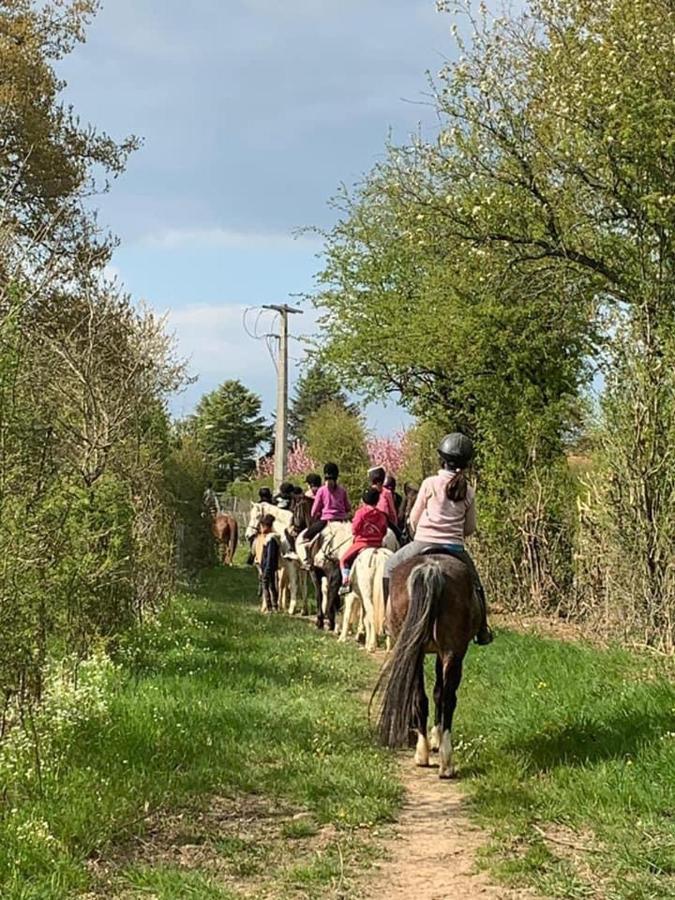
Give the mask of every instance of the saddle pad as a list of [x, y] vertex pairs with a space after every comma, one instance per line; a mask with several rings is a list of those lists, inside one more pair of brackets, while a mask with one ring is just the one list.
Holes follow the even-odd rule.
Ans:
[[421, 550], [419, 555], [426, 556], [435, 555], [448, 556], [452, 556], [467, 566], [464, 556], [465, 551], [464, 548], [454, 548], [448, 545], [442, 545], [434, 544], [426, 547]]

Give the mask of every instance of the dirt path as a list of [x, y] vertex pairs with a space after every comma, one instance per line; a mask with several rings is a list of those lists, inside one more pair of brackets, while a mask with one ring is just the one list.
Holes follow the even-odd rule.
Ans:
[[477, 871], [477, 851], [487, 843], [487, 837], [482, 830], [470, 822], [464, 810], [464, 800], [460, 786], [455, 782], [439, 782], [435, 765], [427, 769], [414, 767], [411, 752], [402, 758], [402, 777], [407, 796], [398, 824], [398, 836], [391, 841], [387, 848], [390, 858], [380, 866], [365, 890], [368, 900], [526, 900], [534, 900], [534, 895], [526, 890], [515, 890], [492, 884], [486, 875]]

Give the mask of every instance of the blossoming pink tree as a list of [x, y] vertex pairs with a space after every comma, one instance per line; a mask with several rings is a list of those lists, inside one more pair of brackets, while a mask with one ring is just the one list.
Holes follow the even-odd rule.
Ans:
[[[298, 476], [306, 474], [316, 469], [316, 463], [310, 455], [307, 446], [300, 441], [296, 441], [292, 446], [288, 454], [287, 467], [287, 476]], [[261, 478], [274, 476], [274, 455], [260, 460], [257, 467], [257, 476]]]
[[400, 432], [391, 437], [376, 437], [369, 440], [367, 446], [368, 457], [372, 466], [381, 465], [386, 469], [387, 473], [396, 476], [401, 470], [405, 463], [407, 451], [407, 432]]

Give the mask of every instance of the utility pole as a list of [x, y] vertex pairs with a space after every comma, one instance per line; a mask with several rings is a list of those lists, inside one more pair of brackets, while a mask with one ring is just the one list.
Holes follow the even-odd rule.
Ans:
[[277, 372], [277, 401], [275, 443], [274, 489], [278, 490], [285, 477], [287, 461], [288, 437], [287, 417], [288, 413], [288, 318], [289, 314], [301, 314], [303, 310], [284, 305], [265, 305], [264, 307], [280, 314], [280, 327]]

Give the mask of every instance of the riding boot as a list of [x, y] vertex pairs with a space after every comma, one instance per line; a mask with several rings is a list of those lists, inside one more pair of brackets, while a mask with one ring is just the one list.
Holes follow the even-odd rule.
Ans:
[[476, 586], [476, 591], [481, 607], [481, 625], [473, 641], [478, 645], [484, 646], [489, 644], [495, 639], [487, 621], [487, 605], [484, 590], [481, 583]]

